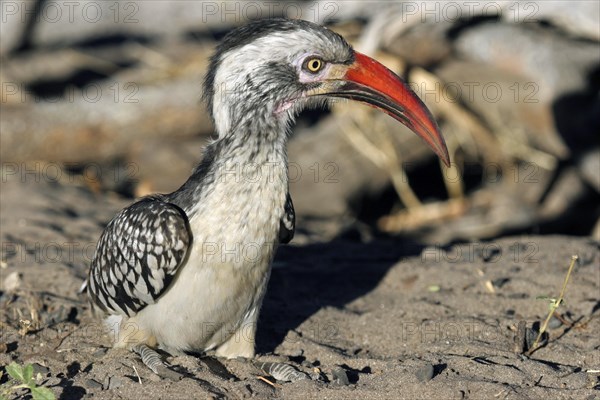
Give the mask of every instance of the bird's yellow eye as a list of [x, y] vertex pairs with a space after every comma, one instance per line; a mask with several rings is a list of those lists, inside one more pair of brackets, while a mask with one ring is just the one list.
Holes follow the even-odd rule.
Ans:
[[312, 73], [316, 73], [320, 71], [323, 68], [324, 64], [323, 60], [314, 57], [306, 60], [304, 64], [304, 68], [308, 71]]

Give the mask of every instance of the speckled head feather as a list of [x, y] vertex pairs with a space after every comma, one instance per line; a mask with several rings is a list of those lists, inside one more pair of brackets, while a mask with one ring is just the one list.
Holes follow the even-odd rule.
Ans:
[[[215, 83], [217, 73], [225, 56], [233, 50], [239, 49], [271, 34], [282, 34], [298, 32], [303, 32], [299, 38], [308, 40], [304, 45], [317, 45], [321, 42], [324, 52], [329, 54], [322, 54], [327, 61], [345, 63], [350, 63], [354, 61], [354, 53], [352, 48], [342, 36], [326, 28], [311, 22], [300, 20], [293, 20], [282, 18], [275, 18], [264, 20], [257, 20], [233, 30], [226, 35], [217, 47], [214, 54], [210, 59], [208, 70], [206, 74], [203, 86], [203, 97], [212, 120], [214, 123], [215, 117], [213, 107], [216, 88]], [[297, 42], [289, 41], [289, 48], [302, 44]], [[276, 65], [277, 57], [273, 57], [273, 65]]]

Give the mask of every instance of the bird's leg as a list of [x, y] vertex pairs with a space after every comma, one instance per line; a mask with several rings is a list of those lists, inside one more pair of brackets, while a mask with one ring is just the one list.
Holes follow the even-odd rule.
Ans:
[[252, 332], [251, 336], [248, 336], [247, 332], [242, 332], [241, 328], [225, 342], [216, 349], [215, 354], [218, 357], [230, 359], [233, 358], [252, 358], [255, 354], [255, 347], [254, 332]]
[[281, 362], [262, 362], [252, 359], [255, 355], [255, 340], [258, 312], [251, 314], [240, 326], [233, 335], [216, 349], [215, 356], [221, 358], [233, 359], [245, 363], [249, 362], [263, 372], [282, 382], [293, 382], [304, 379], [311, 379], [310, 376], [300, 371], [293, 366], [289, 364]]
[[162, 361], [159, 354], [154, 350], [145, 344], [141, 343], [143, 344], [138, 344], [132, 347], [132, 350], [140, 356], [143, 363], [155, 373], [161, 377], [177, 381], [183, 378], [183, 375], [179, 373], [168, 368], [166, 364]]
[[257, 324], [258, 312], [255, 310], [248, 315], [248, 316], [240, 325], [231, 336], [218, 347], [215, 352], [215, 356], [229, 359], [234, 358], [253, 358], [255, 354], [255, 339]]

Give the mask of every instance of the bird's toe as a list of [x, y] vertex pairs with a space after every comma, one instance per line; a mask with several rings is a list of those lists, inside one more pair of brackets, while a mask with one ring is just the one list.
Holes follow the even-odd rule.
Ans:
[[182, 374], [171, 369], [162, 361], [159, 354], [154, 350], [145, 344], [137, 344], [131, 349], [141, 357], [142, 362], [156, 374], [163, 378], [177, 381], [183, 378]]

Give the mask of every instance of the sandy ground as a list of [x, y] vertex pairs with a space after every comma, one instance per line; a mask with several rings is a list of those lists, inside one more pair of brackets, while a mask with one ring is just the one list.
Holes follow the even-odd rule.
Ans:
[[[524, 236], [503, 238], [485, 243], [472, 242], [438, 248], [398, 239], [377, 239], [365, 244], [347, 238], [328, 243], [310, 243], [282, 247], [277, 256], [258, 328], [258, 360], [286, 362], [315, 376], [320, 371], [321, 379], [271, 385], [258, 378], [268, 376], [249, 363], [238, 361], [220, 361], [192, 356], [167, 357], [168, 361], [187, 374], [180, 382], [158, 378], [127, 351], [110, 349], [110, 338], [91, 314], [85, 297], [77, 295], [102, 227], [128, 201], [104, 194], [96, 194], [77, 184], [24, 183], [19, 179], [6, 179], [1, 186], [2, 295], [1, 306], [0, 367], [13, 361], [33, 364], [41, 382], [62, 399], [92, 398], [266, 398], [317, 399], [463, 398], [492, 399], [499, 398], [600, 399], [600, 321], [600, 245], [590, 238]], [[559, 309], [563, 321], [552, 319], [548, 344], [528, 357], [519, 353], [523, 344], [515, 339], [520, 320], [530, 328], [545, 317], [549, 306], [537, 296], [557, 296], [573, 253], [580, 255], [566, 292], [566, 304]], [[12, 393], [17, 398], [26, 391]], [[6, 374], [1, 381], [6, 388]]]

